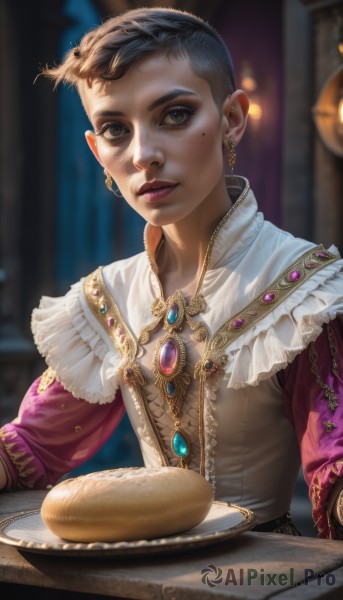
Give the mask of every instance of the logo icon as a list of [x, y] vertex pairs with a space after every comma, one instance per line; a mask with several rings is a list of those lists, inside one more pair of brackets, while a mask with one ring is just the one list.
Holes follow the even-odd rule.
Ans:
[[213, 588], [214, 587], [219, 584], [222, 583], [222, 569], [221, 569], [213, 564], [209, 564], [207, 568], [203, 568], [201, 572], [202, 576], [201, 580], [203, 584], [207, 584], [208, 586]]

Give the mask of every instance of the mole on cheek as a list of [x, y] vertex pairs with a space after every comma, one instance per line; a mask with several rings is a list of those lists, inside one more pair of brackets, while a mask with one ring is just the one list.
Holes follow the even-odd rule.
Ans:
[[202, 135], [205, 136], [205, 132], [203, 132]]

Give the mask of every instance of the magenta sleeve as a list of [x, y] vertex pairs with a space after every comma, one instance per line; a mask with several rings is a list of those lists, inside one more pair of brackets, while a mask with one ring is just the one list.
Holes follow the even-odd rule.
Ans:
[[9, 489], [22, 488], [38, 489], [54, 484], [59, 478], [91, 458], [105, 443], [119, 424], [125, 412], [121, 395], [119, 389], [113, 402], [106, 404], [92, 404], [82, 399], [75, 398], [72, 394], [66, 391], [58, 381], [54, 381], [45, 391], [38, 393], [39, 377], [30, 387], [21, 404], [18, 417], [0, 429], [0, 459], [6, 469]]
[[337, 319], [324, 327], [322, 332], [315, 342], [299, 355], [292, 364], [288, 366], [282, 374], [284, 389], [285, 408], [288, 416], [295, 428], [300, 447], [304, 477], [309, 487], [309, 495], [312, 505], [312, 514], [319, 536], [325, 538], [342, 539], [341, 529], [333, 521], [327, 507], [328, 498], [333, 486], [343, 475], [343, 338], [342, 323]]

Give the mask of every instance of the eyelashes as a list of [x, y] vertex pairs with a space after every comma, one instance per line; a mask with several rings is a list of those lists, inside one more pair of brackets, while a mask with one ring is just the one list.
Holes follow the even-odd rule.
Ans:
[[[162, 122], [167, 125], [169, 124], [173, 127], [178, 127], [186, 124], [191, 118], [195, 112], [195, 109], [190, 107], [184, 106], [175, 106], [177, 107], [172, 107], [166, 111]], [[169, 120], [169, 123], [166, 122]]]
[[[196, 111], [197, 110], [193, 107], [181, 105], [177, 105], [168, 108], [164, 111], [158, 124], [158, 127], [165, 129], [174, 129], [186, 126], [192, 118]], [[129, 128], [119, 121], [105, 122], [100, 128], [101, 129], [95, 131], [95, 135], [103, 138], [106, 142], [113, 143], [120, 141], [130, 132]]]

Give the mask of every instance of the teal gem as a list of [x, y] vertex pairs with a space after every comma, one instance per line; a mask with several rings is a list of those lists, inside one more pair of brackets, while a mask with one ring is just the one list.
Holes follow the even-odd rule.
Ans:
[[174, 451], [177, 456], [182, 457], [186, 457], [189, 453], [190, 450], [189, 445], [187, 441], [183, 435], [178, 431], [173, 435], [172, 442], [172, 446]]
[[167, 317], [167, 321], [169, 325], [174, 325], [178, 318], [179, 313], [179, 309], [178, 305], [174, 302], [170, 307]]
[[168, 396], [173, 396], [175, 392], [175, 386], [172, 382], [168, 382], [167, 387], [167, 392]]
[[107, 312], [107, 308], [106, 305], [102, 304], [100, 307], [100, 311], [103, 315], [104, 314]]

